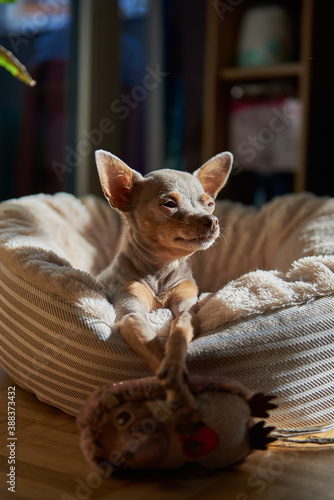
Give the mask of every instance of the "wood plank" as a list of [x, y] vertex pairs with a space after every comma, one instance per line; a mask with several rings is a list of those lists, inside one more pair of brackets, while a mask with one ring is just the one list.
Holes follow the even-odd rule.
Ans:
[[219, 80], [223, 82], [234, 82], [251, 80], [270, 79], [277, 78], [298, 77], [304, 74], [304, 65], [298, 62], [292, 62], [290, 63], [280, 64], [269, 66], [239, 67], [231, 67], [221, 68], [218, 73]]
[[202, 160], [204, 164], [214, 153], [216, 149], [217, 104], [217, 78], [218, 56], [219, 22], [219, 18], [212, 5], [211, 1], [207, 0], [206, 40], [204, 64], [204, 83], [203, 106], [203, 126], [202, 149]]
[[71, 500], [79, 498], [125, 500], [132, 498], [139, 500], [170, 500], [199, 500], [203, 498], [207, 500], [251, 500], [258, 498], [262, 500], [289, 500], [334, 499], [334, 480], [332, 471], [334, 466], [334, 447], [314, 445], [305, 446], [274, 444], [265, 452], [255, 451], [240, 464], [222, 471], [214, 471], [202, 478], [196, 471], [185, 476], [183, 471], [135, 471], [121, 476], [104, 479], [86, 463], [79, 445], [79, 437], [74, 418], [37, 400], [35, 396], [16, 387], [17, 429], [16, 495], [7, 491], [8, 453], [6, 446], [6, 419], [7, 405], [3, 404], [7, 397], [7, 387], [14, 383], [7, 377], [3, 377], [0, 368], [0, 418], [3, 425], [0, 444], [0, 499], [5, 500], [14, 498], [18, 500]]
[[301, 38], [300, 42], [301, 48], [300, 58], [304, 68], [303, 76], [299, 81], [299, 97], [302, 104], [302, 114], [300, 135], [299, 156], [299, 168], [295, 175], [295, 183], [294, 187], [296, 192], [300, 192], [306, 190], [306, 181], [308, 161], [309, 124], [310, 96], [311, 89], [312, 47], [314, 0], [303, 0], [302, 5], [301, 34]]

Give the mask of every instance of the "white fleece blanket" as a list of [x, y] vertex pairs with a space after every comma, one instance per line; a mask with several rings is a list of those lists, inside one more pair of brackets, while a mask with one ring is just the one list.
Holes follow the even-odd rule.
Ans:
[[[194, 273], [200, 288], [199, 307], [198, 313], [202, 334], [207, 334], [229, 322], [281, 308], [300, 304], [334, 292], [334, 200], [303, 193], [298, 195], [288, 195], [274, 200], [259, 210], [226, 201], [217, 202], [216, 214], [221, 222], [222, 236], [214, 246], [205, 252], [201, 252], [192, 257]], [[103, 201], [90, 196], [79, 200], [68, 194], [61, 193], [54, 196], [41, 195], [28, 197], [4, 203], [0, 205], [0, 228], [1, 262], [9, 262], [12, 270], [44, 290], [62, 296], [65, 300], [84, 308], [91, 308], [109, 323], [114, 321], [113, 309], [103, 297], [103, 290], [94, 277], [107, 266], [117, 251], [122, 233], [122, 225], [119, 215]], [[149, 315], [151, 321], [163, 334], [172, 316], [168, 310], [159, 310]]]
[[202, 291], [213, 290], [211, 294], [203, 294], [200, 298], [199, 316], [203, 331], [214, 329], [227, 322], [293, 305], [297, 305], [334, 292], [334, 200], [303, 193], [299, 195], [288, 195], [274, 200], [259, 210], [227, 202], [218, 203], [217, 214], [221, 220], [224, 238], [204, 255], [195, 256], [194, 261], [195, 275]]

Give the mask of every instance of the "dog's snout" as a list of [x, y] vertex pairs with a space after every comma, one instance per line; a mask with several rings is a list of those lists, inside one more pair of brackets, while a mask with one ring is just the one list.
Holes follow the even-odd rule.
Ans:
[[209, 230], [213, 231], [217, 228], [218, 224], [218, 218], [212, 215], [205, 215], [201, 217], [201, 221], [203, 225], [207, 227]]

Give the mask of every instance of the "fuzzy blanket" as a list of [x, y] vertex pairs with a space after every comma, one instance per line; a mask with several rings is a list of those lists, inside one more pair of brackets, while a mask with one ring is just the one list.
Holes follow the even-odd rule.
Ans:
[[[200, 289], [198, 316], [202, 333], [206, 334], [229, 322], [284, 307], [301, 304], [321, 296], [332, 294], [334, 290], [334, 200], [305, 194], [289, 195], [274, 200], [259, 210], [223, 200], [217, 203], [216, 214], [220, 220], [223, 235], [213, 247], [192, 257], [194, 274]], [[23, 278], [46, 291], [62, 296], [65, 300], [84, 308], [94, 307], [94, 312], [106, 317], [108, 324], [114, 321], [113, 309], [103, 297], [103, 289], [94, 277], [109, 264], [119, 247], [122, 235], [122, 223], [119, 215], [100, 199], [90, 196], [79, 200], [70, 195], [61, 193], [54, 196], [41, 195], [28, 197], [3, 203], [0, 207], [0, 229], [1, 261], [6, 263]], [[163, 334], [171, 318], [170, 311], [159, 310], [149, 315], [152, 322]]]

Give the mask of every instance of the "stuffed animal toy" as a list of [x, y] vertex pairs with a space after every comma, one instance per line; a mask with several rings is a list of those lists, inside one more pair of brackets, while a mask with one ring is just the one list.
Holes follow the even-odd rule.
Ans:
[[267, 411], [277, 406], [270, 402], [274, 397], [259, 393], [254, 395], [237, 381], [218, 378], [194, 376], [189, 378], [189, 386], [196, 399], [200, 418], [197, 422], [188, 421], [181, 406], [166, 404], [164, 391], [155, 377], [112, 384], [96, 390], [80, 411], [77, 421], [81, 436], [81, 447], [86, 459], [106, 476], [123, 469], [134, 468], [178, 468], [189, 463], [198, 463], [207, 469], [222, 468], [240, 461], [254, 448], [266, 449], [267, 444], [275, 439], [269, 435], [273, 427], [264, 427], [264, 421], [259, 421], [255, 417], [268, 418]]

